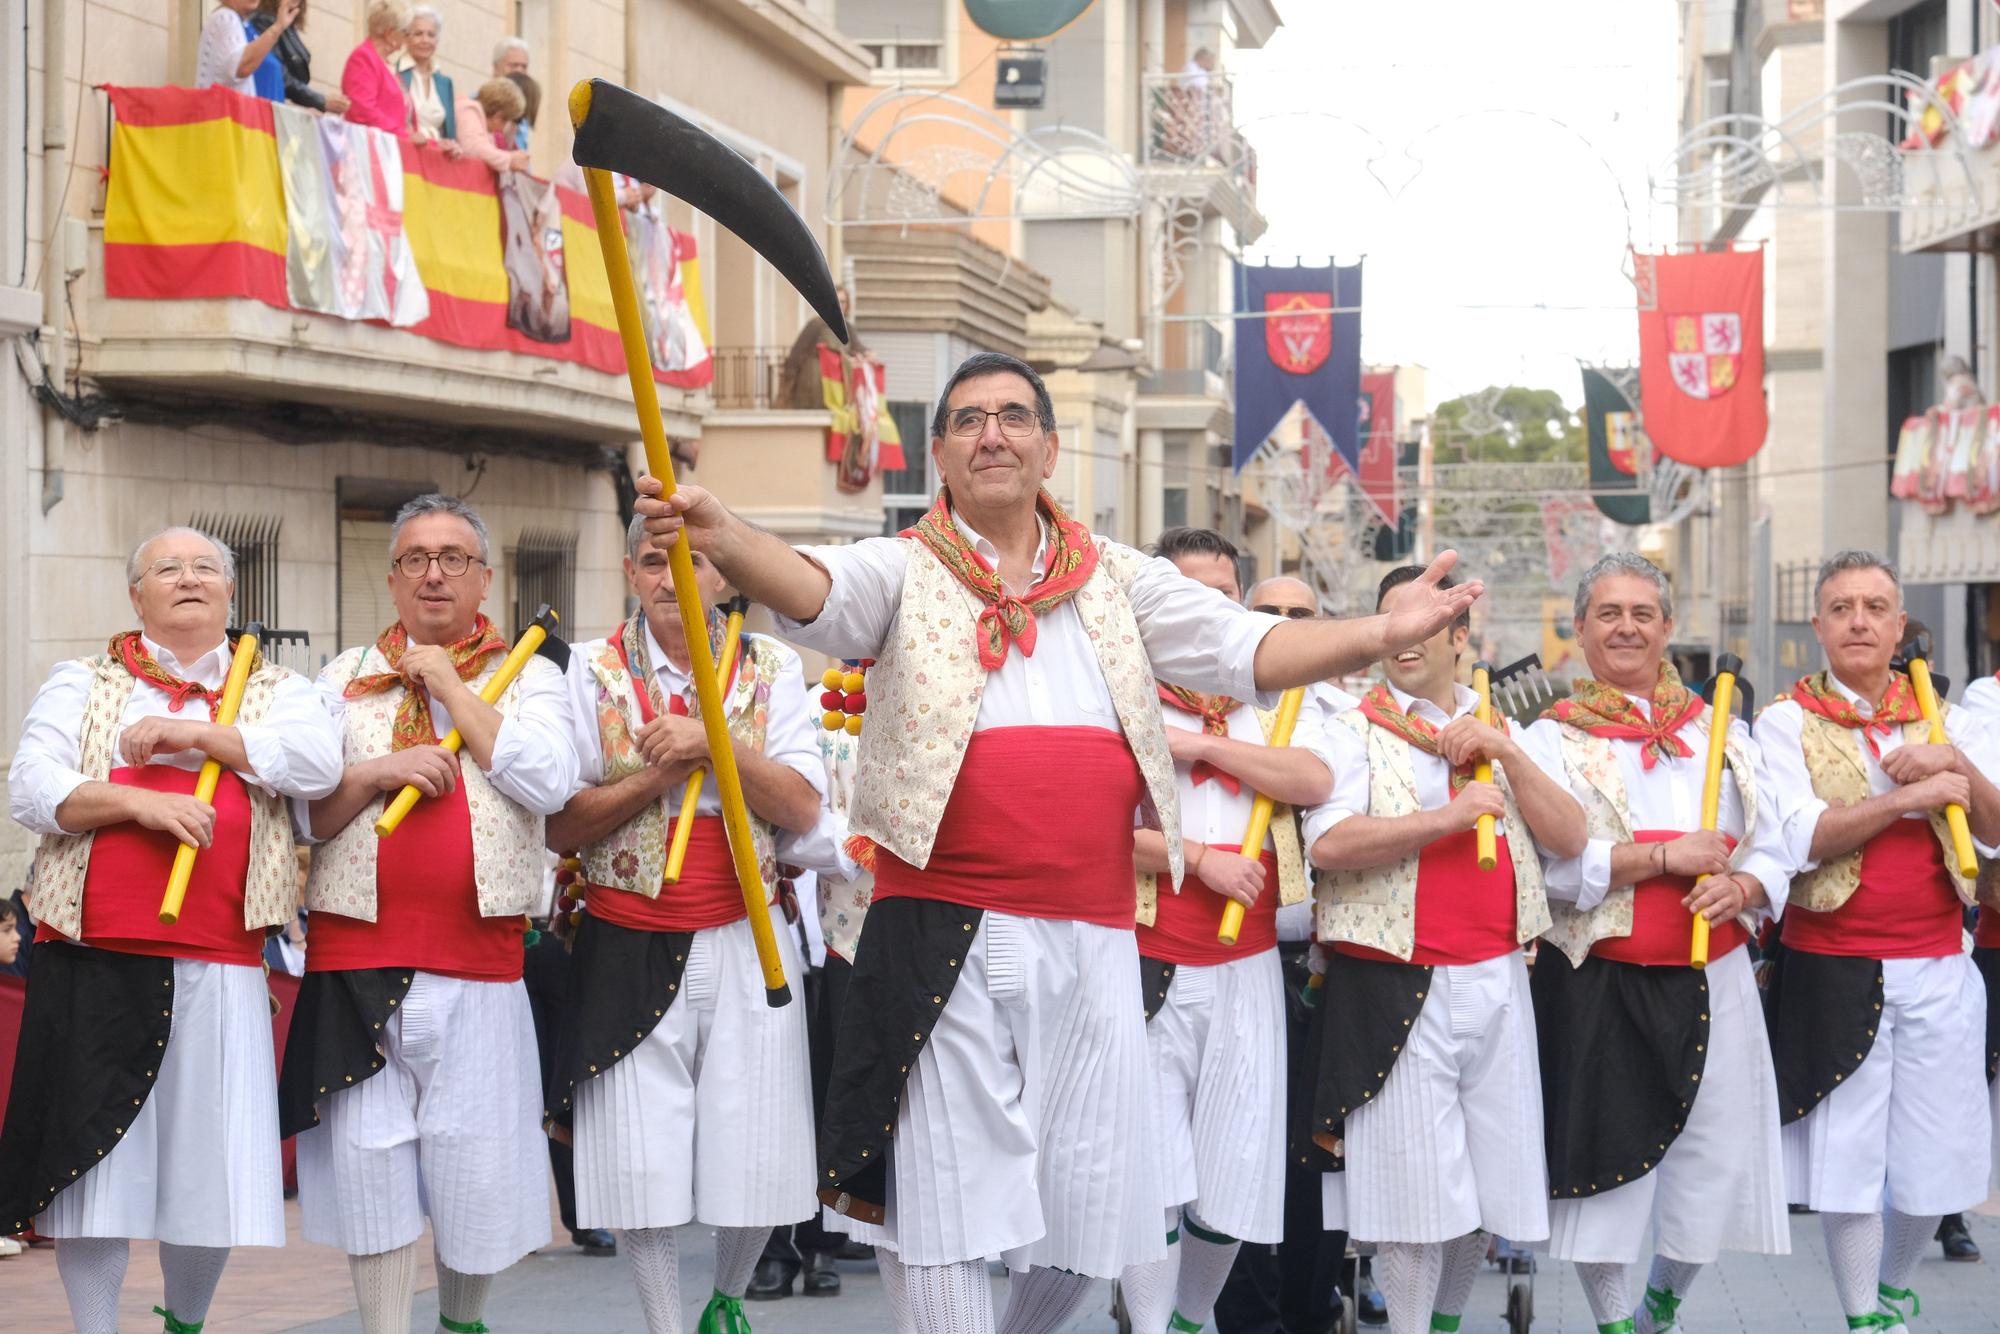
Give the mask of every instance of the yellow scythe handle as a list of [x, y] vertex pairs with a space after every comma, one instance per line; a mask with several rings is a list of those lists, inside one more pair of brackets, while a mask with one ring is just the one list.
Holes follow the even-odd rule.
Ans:
[[[732, 860], [752, 930], [769, 1005], [782, 1006], [791, 996], [771, 923], [710, 645], [707, 623], [698, 599], [690, 549], [683, 532], [669, 550], [670, 567], [720, 797]], [[622, 224], [610, 175], [602, 169], [585, 167], [584, 172], [609, 287], [615, 309], [649, 471], [670, 495], [677, 489]], [[569, 96], [572, 125], [580, 125], [589, 113], [592, 92], [588, 81], [579, 81]]]
[[[1476, 822], [1476, 851], [1478, 868], [1482, 871], [1492, 871], [1497, 865], [1496, 820], [1492, 815], [1481, 815]], [[1473, 687], [1478, 699], [1476, 717], [1483, 723], [1492, 724], [1490, 668], [1482, 663], [1474, 668]], [[1491, 785], [1494, 780], [1492, 761], [1486, 759], [1475, 766], [1473, 777], [1475, 781]]]
[[[1929, 741], [1933, 744], [1948, 744], [1933, 682], [1925, 658], [1914, 657], [1909, 660], [1908, 668], [1923, 716], [1929, 725]], [[1969, 830], [1966, 810], [1954, 802], [1946, 806], [1945, 812], [1960, 876], [1968, 880], [1976, 879], [1978, 874], [1977, 860]]]
[[[683, 800], [678, 818], [674, 825], [663, 880], [668, 886], [677, 883], [683, 869], [698, 805], [707, 776], [707, 770], [705, 766], [693, 770], [685, 780]], [[740, 646], [743, 613], [734, 610], [728, 616], [725, 631], [723, 655], [717, 673], [721, 689], [726, 691], [732, 676]]]
[[[234, 726], [258, 646], [258, 637], [253, 628], [247, 627], [239, 637], [213, 720], [219, 726]], [[174, 925], [181, 913], [198, 849], [183, 842], [177, 846], [174, 862], [157, 918], [164, 925]], [[197, 800], [212, 806], [221, 771], [220, 762], [208, 758], [200, 768], [194, 794]]]
[[[493, 706], [546, 640], [547, 632], [541, 624], [531, 624], [521, 635], [500, 666], [480, 690], [481, 701]], [[405, 785], [373, 825], [378, 838], [386, 838], [393, 834], [424, 794], [414, 785]], [[463, 737], [455, 726], [438, 744], [455, 755], [463, 747]]]
[[[1712, 831], [1717, 828], [1727, 741], [1737, 677], [1733, 672], [1721, 671], [1715, 677], [1710, 716], [1709, 743], [1705, 764], [1700, 817], [1702, 830]], [[1690, 956], [1690, 966], [1704, 970], [1709, 960], [1711, 925], [1702, 912], [1693, 914]], [[1695, 883], [1699, 885], [1707, 876], [1697, 876]]]
[[[1254, 800], [1246, 832], [1240, 846], [1242, 855], [1253, 859], [1259, 857], [1274, 811], [1274, 803], [1270, 797], [1260, 794]], [[1272, 748], [1288, 746], [1303, 702], [1304, 687], [1294, 687], [1282, 693], [1269, 744]], [[1244, 906], [1231, 900], [1225, 905], [1217, 937], [1219, 944], [1233, 946], [1237, 942], [1245, 915]]]

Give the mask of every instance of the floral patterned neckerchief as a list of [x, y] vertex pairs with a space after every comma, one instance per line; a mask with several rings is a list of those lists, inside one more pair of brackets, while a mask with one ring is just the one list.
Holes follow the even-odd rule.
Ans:
[[1008, 592], [996, 570], [975, 551], [951, 515], [948, 490], [941, 489], [935, 504], [917, 524], [903, 532], [928, 548], [954, 577], [985, 604], [977, 618], [979, 662], [988, 672], [1001, 667], [1011, 646], [1018, 644], [1024, 656], [1032, 656], [1036, 641], [1036, 615], [1055, 609], [1076, 594], [1094, 571], [1100, 556], [1087, 528], [1069, 517], [1044, 489], [1037, 497], [1038, 512], [1046, 522], [1048, 538], [1042, 579], [1023, 597]]
[[[168, 710], [178, 714], [190, 698], [199, 699], [207, 706], [212, 719], [219, 704], [222, 692], [174, 675], [166, 670], [146, 647], [139, 631], [126, 631], [113, 636], [108, 645], [108, 653], [133, 676], [158, 688], [169, 696]], [[260, 649], [252, 661], [252, 673], [261, 668], [264, 661]], [[233, 640], [229, 646], [233, 652]]]
[[1877, 761], [1882, 758], [1877, 736], [1887, 736], [1895, 726], [1920, 720], [1923, 716], [1910, 678], [1906, 673], [1893, 672], [1881, 700], [1876, 703], [1872, 716], [1864, 717], [1853, 702], [1834, 685], [1828, 673], [1823, 671], [1803, 678], [1794, 686], [1791, 696], [1802, 708], [1838, 725], [1859, 731], [1867, 748]]
[[[627, 673], [634, 680], [641, 724], [649, 723], [663, 711], [676, 716], [689, 716], [691, 710], [680, 694], [665, 700], [650, 660], [649, 636], [642, 613], [635, 612], [612, 639], [612, 645]], [[707, 617], [712, 653], [718, 654], [727, 622], [718, 609], [711, 608]], [[722, 692], [725, 697], [733, 690], [740, 675], [747, 649], [747, 634], [732, 666], [731, 679]]]
[[[1391, 732], [1422, 753], [1441, 758], [1437, 743], [1439, 730], [1429, 721], [1412, 715], [1399, 706], [1387, 686], [1378, 682], [1365, 695], [1357, 708], [1370, 722]], [[1450, 789], [1455, 795], [1472, 779], [1473, 765], [1452, 766], [1450, 774]]]
[[[479, 675], [487, 658], [507, 652], [507, 644], [488, 617], [480, 613], [471, 631], [463, 638], [443, 646], [460, 680], [468, 682]], [[408, 685], [397, 668], [409, 646], [408, 633], [400, 620], [383, 632], [375, 645], [390, 667], [390, 671], [355, 677], [344, 689], [343, 698], [354, 699]], [[392, 750], [399, 751], [421, 745], [435, 745], [438, 740], [431, 718], [427, 690], [409, 687], [398, 705], [392, 729]]]
[[1572, 697], [1558, 701], [1542, 714], [1597, 737], [1642, 741], [1642, 769], [1650, 771], [1661, 757], [1689, 758], [1695, 752], [1679, 735], [1680, 729], [1701, 715], [1706, 706], [1699, 695], [1687, 689], [1673, 665], [1663, 661], [1651, 697], [1651, 718], [1642, 712], [1623, 690], [1584, 676], [1573, 681]]

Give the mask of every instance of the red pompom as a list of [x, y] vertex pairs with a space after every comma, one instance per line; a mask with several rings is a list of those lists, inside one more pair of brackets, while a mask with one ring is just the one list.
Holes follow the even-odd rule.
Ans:
[[823, 711], [837, 711], [842, 708], [843, 696], [841, 692], [832, 688], [823, 692], [819, 699]]
[[843, 702], [844, 711], [850, 714], [860, 714], [866, 711], [866, 696], [864, 692], [854, 692], [846, 695]]

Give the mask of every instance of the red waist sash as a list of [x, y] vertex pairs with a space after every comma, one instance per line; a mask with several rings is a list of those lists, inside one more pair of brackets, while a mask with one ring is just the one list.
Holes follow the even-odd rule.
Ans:
[[[1654, 966], [1690, 966], [1694, 916], [1681, 903], [1694, 886], [1694, 876], [1661, 874], [1634, 885], [1633, 926], [1630, 936], [1601, 939], [1593, 944], [1591, 953], [1614, 961]], [[1747, 942], [1750, 935], [1733, 919], [1710, 927], [1709, 959], [1718, 959]], [[1665, 830], [1635, 830], [1634, 843], [1664, 843], [1680, 837], [1687, 831]], [[1728, 839], [1733, 852], [1736, 841]]]
[[1079, 921], [1131, 930], [1137, 901], [1132, 855], [1133, 820], [1145, 788], [1123, 734], [1089, 726], [1047, 727], [1021, 726], [974, 732], [938, 829], [928, 866], [918, 870], [884, 848], [877, 848], [874, 899], [910, 897], [945, 901], [1019, 915]]
[[[173, 836], [130, 821], [101, 827], [93, 838], [84, 889], [82, 941], [115, 952], [254, 966], [261, 958], [263, 931], [245, 928], [243, 918], [249, 854], [250, 805], [246, 786], [234, 772], [223, 770], [215, 794], [216, 819], [212, 844], [197, 855], [181, 916], [174, 926], [161, 925], [157, 916], [179, 843]], [[193, 795], [198, 772], [161, 764], [112, 769], [107, 782], [159, 792]], [[38, 927], [37, 938], [61, 941], [63, 937], [45, 925]]]
[[[1452, 834], [1427, 845], [1419, 855], [1415, 919], [1415, 945], [1409, 963], [1424, 965], [1458, 965], [1482, 962], [1518, 949], [1515, 880], [1506, 835], [1496, 831], [1496, 863], [1492, 872], [1477, 869], [1477, 828]], [[1383, 961], [1402, 962], [1390, 954], [1350, 942], [1338, 942], [1334, 948], [1353, 957]]]
[[[1185, 877], [1179, 894], [1174, 893], [1161, 874], [1155, 923], [1136, 932], [1141, 955], [1183, 965], [1214, 965], [1252, 956], [1276, 946], [1275, 917], [1279, 893], [1276, 851], [1267, 849], [1259, 857], [1265, 869], [1265, 884], [1254, 905], [1246, 910], [1236, 945], [1224, 947], [1216, 938], [1228, 899], [1196, 876]], [[1235, 845], [1211, 845], [1211, 852], [1238, 853]]]
[[1974, 940], [1976, 948], [2000, 948], [2000, 913], [1983, 905], [1978, 910], [1974, 934]]
[[491, 918], [480, 915], [475, 882], [472, 833], [463, 779], [448, 796], [420, 800], [393, 835], [378, 842], [376, 922], [370, 923], [324, 910], [309, 914], [306, 959], [308, 973], [382, 967], [406, 967], [476, 981], [514, 981], [523, 974], [525, 918], [519, 915]]
[[594, 917], [630, 929], [662, 932], [699, 930], [725, 925], [745, 918], [744, 901], [735, 876], [723, 820], [720, 816], [696, 816], [680, 880], [664, 887], [656, 898], [608, 886], [589, 885], [585, 899], [587, 911]]
[[1963, 907], [1944, 867], [1941, 847], [1927, 820], [1901, 817], [1863, 846], [1858, 889], [1839, 909], [1829, 912], [1787, 910], [1783, 917], [1783, 941], [1788, 947], [1819, 954], [1882, 959], [1946, 957], [1961, 951]]

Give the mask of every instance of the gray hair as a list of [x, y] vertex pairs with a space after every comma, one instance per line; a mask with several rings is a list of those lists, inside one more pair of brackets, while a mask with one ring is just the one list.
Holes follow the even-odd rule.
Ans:
[[478, 512], [460, 498], [433, 492], [416, 497], [404, 504], [394, 517], [389, 552], [394, 557], [403, 527], [410, 521], [431, 514], [445, 514], [460, 519], [470, 526], [477, 538], [479, 559], [490, 566], [490, 541], [487, 528]]
[[225, 580], [233, 584], [236, 576], [235, 556], [229, 546], [209, 533], [188, 525], [174, 525], [160, 529], [141, 540], [130, 552], [127, 563], [128, 586], [137, 585], [145, 572], [140, 562], [141, 553], [154, 542], [167, 536], [188, 535], [200, 538], [215, 548], [222, 562]]
[[531, 51], [527, 43], [520, 36], [510, 35], [502, 38], [493, 49], [492, 64], [497, 67], [510, 51], [518, 50], [531, 57]]
[[1579, 580], [1574, 599], [1574, 619], [1580, 623], [1586, 618], [1595, 582], [1604, 577], [1629, 576], [1644, 579], [1652, 583], [1657, 590], [1662, 617], [1670, 622], [1674, 616], [1672, 589], [1667, 576], [1649, 560], [1633, 552], [1611, 552], [1601, 557], [1586, 570]]
[[437, 8], [427, 4], [421, 4], [410, 8], [408, 26], [412, 26], [420, 20], [427, 19], [431, 21], [438, 35], [441, 36], [443, 27], [442, 15]]
[[651, 534], [645, 529], [646, 515], [635, 513], [626, 530], [627, 556], [636, 563], [640, 558], [643, 548], [648, 544]]
[[1859, 549], [1843, 549], [1824, 561], [1819, 568], [1814, 589], [1814, 608], [1817, 612], [1824, 586], [1836, 576], [1850, 571], [1874, 569], [1883, 572], [1895, 586], [1899, 607], [1902, 600], [1900, 577], [1894, 565], [1888, 560], [1870, 551]]

